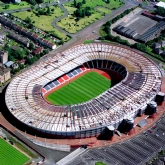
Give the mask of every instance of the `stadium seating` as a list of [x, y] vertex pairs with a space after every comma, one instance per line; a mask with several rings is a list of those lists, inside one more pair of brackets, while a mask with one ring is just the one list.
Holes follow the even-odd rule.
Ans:
[[[55, 133], [57, 132], [82, 131], [93, 129], [98, 129], [98, 131], [92, 132], [92, 136], [99, 133], [104, 125], [113, 125], [116, 129], [124, 117], [135, 117], [139, 111], [140, 108], [155, 97], [155, 95], [159, 92], [161, 84], [161, 74], [157, 66], [150, 60], [139, 54], [138, 53], [124, 47], [99, 43], [92, 43], [94, 44], [80, 45], [76, 46], [43, 62], [35, 66], [14, 78], [9, 85], [6, 91], [5, 99], [8, 109], [16, 118], [24, 123], [37, 129]], [[67, 106], [61, 106], [53, 105], [44, 100], [42, 96], [58, 86], [79, 74], [85, 71], [94, 68], [111, 70], [119, 74], [123, 77], [123, 80], [119, 83], [93, 99], [80, 104]], [[79, 138], [81, 136], [85, 137], [87, 135], [75, 135]]]

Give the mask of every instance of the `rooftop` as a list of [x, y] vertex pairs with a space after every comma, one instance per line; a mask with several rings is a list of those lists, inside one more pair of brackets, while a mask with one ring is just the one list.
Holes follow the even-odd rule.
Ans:
[[160, 1], [160, 3], [159, 1], [156, 5], [157, 7], [161, 7], [165, 8], [165, 2]]
[[9, 71], [10, 71], [10, 68], [6, 68], [0, 67], [0, 76], [2, 76]]

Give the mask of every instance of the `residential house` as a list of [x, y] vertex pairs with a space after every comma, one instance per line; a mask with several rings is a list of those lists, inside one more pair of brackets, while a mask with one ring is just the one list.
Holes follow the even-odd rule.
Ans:
[[21, 0], [8, 0], [9, 2], [16, 3], [21, 3]]
[[55, 44], [48, 41], [39, 37], [37, 34], [33, 33], [32, 33], [18, 25], [17, 25], [8, 19], [3, 16], [0, 16], [0, 23], [1, 23], [10, 28], [22, 34], [23, 35], [27, 36], [28, 38], [34, 41], [37, 41], [43, 45], [49, 48], [54, 49], [56, 48], [56, 45]]
[[9, 61], [5, 63], [5, 66], [9, 68], [10, 66], [11, 68], [11, 65], [15, 62], [11, 61]]
[[12, 33], [14, 32], [9, 32], [7, 36], [8, 37], [15, 40], [16, 41], [23, 45], [27, 47], [29, 47], [29, 43], [28, 39], [27, 39], [23, 37], [18, 34]]
[[6, 51], [1, 50], [0, 53], [0, 66], [4, 65], [8, 60], [8, 52]]
[[55, 49], [56, 47], [56, 45], [44, 39], [40, 38], [39, 39], [39, 43], [51, 49]]
[[162, 48], [163, 47], [165, 46], [165, 41], [161, 41], [160, 43]]
[[153, 165], [164, 165], [164, 162], [163, 161], [158, 159], [159, 160], [155, 160], [152, 164]]
[[161, 44], [159, 43], [154, 43], [153, 46], [153, 48], [161, 48]]
[[25, 64], [25, 59], [21, 59], [23, 60], [17, 60], [17, 62], [23, 65]]
[[154, 51], [158, 54], [160, 54], [164, 52], [159, 48], [155, 48]]
[[165, 52], [164, 50], [161, 54], [161, 56], [165, 58]]
[[33, 49], [33, 54], [36, 54], [34, 55], [39, 54], [42, 52], [42, 48], [41, 47], [37, 47], [34, 51]]
[[19, 67], [18, 63], [13, 63], [11, 66], [11, 68], [16, 69]]
[[0, 67], [0, 84], [5, 82], [11, 78], [10, 72], [10, 68], [8, 68]]
[[0, 38], [0, 42], [3, 42], [6, 37], [6, 33], [4, 32], [5, 33], [1, 33]]

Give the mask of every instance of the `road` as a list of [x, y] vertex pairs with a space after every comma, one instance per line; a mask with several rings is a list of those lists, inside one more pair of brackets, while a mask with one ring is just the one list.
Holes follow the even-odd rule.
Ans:
[[56, 21], [57, 22], [62, 19], [68, 16], [68, 10], [67, 12], [66, 8], [64, 8], [62, 4], [57, 5], [61, 8], [61, 10], [65, 11], [64, 12], [64, 15], [54, 19], [52, 22], [52, 26], [62, 32], [68, 35], [73, 36], [71, 34], [62, 29], [58, 26], [56, 25]]

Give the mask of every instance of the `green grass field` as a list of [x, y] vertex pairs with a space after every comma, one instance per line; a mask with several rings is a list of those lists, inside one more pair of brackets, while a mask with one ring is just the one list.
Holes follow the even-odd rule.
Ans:
[[[105, 16], [105, 14], [110, 14], [112, 10], [116, 9], [122, 6], [124, 4], [118, 0], [110, 0], [110, 3], [108, 4], [106, 3], [102, 0], [96, 0], [98, 1], [90, 0], [86, 0], [86, 4], [84, 4], [83, 3], [82, 8], [88, 7], [86, 6], [91, 7], [92, 14], [89, 16], [85, 16], [87, 17], [82, 18], [78, 21], [76, 21], [74, 16], [73, 15], [73, 14], [76, 9], [73, 5], [73, 1], [65, 3], [64, 6], [68, 11], [69, 15], [69, 16], [62, 19], [56, 23], [59, 27], [70, 33], [74, 33], [73, 34], [77, 32], [94, 22], [95, 22]], [[82, 2], [82, 0], [76, 0], [77, 4], [79, 2]], [[96, 8], [98, 9], [95, 9]]]
[[4, 140], [1, 137], [0, 140], [0, 165], [22, 165], [30, 159], [24, 155], [9, 144]]
[[54, 19], [63, 15], [64, 14], [62, 10], [58, 7], [51, 6], [49, 10], [54, 9], [54, 11], [51, 15], [47, 16], [48, 15], [42, 15], [38, 16], [34, 13], [36, 13], [36, 10], [32, 11], [25, 11], [13, 13], [13, 15], [23, 20], [25, 20], [27, 16], [28, 17], [33, 21], [36, 23], [32, 24], [36, 27], [41, 29], [45, 31], [50, 31], [55, 33], [61, 38], [65, 41], [69, 38], [65, 34], [54, 28], [51, 24], [53, 20]]
[[95, 165], [107, 165], [104, 163], [100, 162], [96, 162]]
[[85, 40], [83, 44], [89, 44], [93, 42], [95, 40], [86, 40], [86, 42]]
[[64, 86], [54, 92], [53, 92], [46, 97], [46, 99], [54, 104], [59, 105], [68, 105], [80, 103], [87, 101], [97, 96], [107, 90], [111, 85], [111, 80], [95, 72], [88, 72], [75, 80]]
[[98, 6], [97, 11], [107, 14], [110, 14], [111, 12], [112, 11], [107, 8], [103, 7], [99, 7]]

